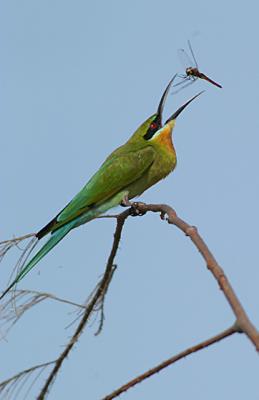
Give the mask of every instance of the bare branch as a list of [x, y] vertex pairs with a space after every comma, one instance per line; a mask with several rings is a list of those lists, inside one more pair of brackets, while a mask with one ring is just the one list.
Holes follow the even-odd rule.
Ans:
[[149, 211], [154, 212], [159, 212], [162, 219], [164, 219], [166, 214], [168, 223], [176, 226], [186, 234], [192, 241], [204, 259], [209, 270], [217, 281], [233, 312], [236, 318], [236, 329], [241, 333], [245, 333], [246, 335], [254, 345], [259, 352], [259, 333], [249, 319], [223, 270], [220, 266], [204, 241], [199, 234], [197, 228], [190, 225], [178, 217], [175, 211], [170, 206], [163, 204], [154, 204], [134, 203], [133, 207], [137, 212], [144, 213]]
[[[71, 305], [84, 310], [86, 306], [64, 299], [60, 298], [49, 293], [47, 293], [29, 290], [13, 290], [15, 291], [10, 291], [11, 297], [9, 297], [7, 301], [1, 305], [0, 323], [1, 331], [2, 329], [1, 335], [4, 339], [6, 335], [15, 324], [20, 320], [24, 313], [43, 301], [48, 300], [52, 300]], [[15, 302], [15, 308], [12, 306]]]
[[108, 286], [111, 279], [111, 274], [113, 274], [114, 259], [116, 255], [121, 237], [121, 233], [123, 228], [124, 223], [129, 214], [128, 209], [118, 216], [117, 221], [116, 229], [114, 235], [114, 239], [112, 248], [106, 265], [106, 269], [103, 277], [98, 288], [93, 297], [88, 305], [80, 322], [74, 334], [64, 350], [60, 355], [58, 359], [55, 361], [55, 365], [48, 378], [40, 393], [37, 398], [37, 400], [44, 400], [45, 396], [49, 390], [66, 357], [67, 357], [70, 352], [82, 333], [84, 328], [89, 320], [89, 318], [94, 310], [95, 307], [98, 303], [105, 295]]
[[[108, 289], [114, 273], [117, 267], [116, 265], [113, 265], [112, 268], [109, 278], [106, 283], [106, 287], [103, 291], [102, 296], [100, 296], [95, 305], [92, 311], [97, 313], [100, 312], [100, 319], [98, 328], [95, 334], [95, 336], [99, 335], [100, 334], [103, 327], [104, 321], [104, 305], [105, 297], [107, 293]], [[102, 278], [97, 284], [93, 291], [91, 292], [86, 301], [83, 307], [85, 309], [87, 309], [88, 305], [92, 302], [92, 300], [95, 296], [102, 282], [103, 276]], [[84, 315], [84, 310], [81, 309], [78, 313], [77, 317], [66, 327], [69, 327], [75, 323], [77, 321]]]
[[106, 285], [103, 289], [103, 291], [102, 295], [99, 300], [97, 306], [96, 311], [100, 311], [101, 315], [100, 317], [99, 326], [95, 334], [95, 336], [97, 336], [101, 333], [103, 326], [105, 317], [104, 312], [105, 297], [107, 293], [112, 279], [115, 271], [116, 271], [117, 267], [116, 265], [112, 265], [111, 273], [110, 274], [107, 280]]
[[[11, 274], [10, 279], [12, 278], [13, 274], [19, 272], [26, 262], [32, 251], [33, 251], [37, 244], [38, 240], [34, 234], [28, 234], [21, 237], [8, 240], [1, 242], [0, 247], [0, 263], [4, 257], [9, 250], [13, 247], [15, 246], [19, 248], [22, 252]], [[22, 249], [17, 245], [22, 241], [28, 239], [29, 237], [33, 237], [32, 238], [27, 244], [24, 249]]]
[[11, 243], [17, 244], [22, 241], [31, 237], [33, 237], [37, 234], [35, 233], [29, 233], [31, 234], [27, 234], [19, 237], [15, 237], [11, 239], [5, 240], [0, 242], [0, 245]]
[[0, 262], [6, 254], [11, 248], [15, 246], [18, 247], [18, 244], [23, 241], [29, 238], [34, 237], [35, 237], [35, 233], [30, 233], [16, 238], [16, 237], [6, 240], [0, 242]]
[[[0, 383], [0, 395], [2, 399], [6, 398], [10, 399], [12, 398], [16, 399], [17, 397], [22, 391], [26, 386], [30, 378], [34, 377], [32, 381], [26, 391], [24, 399], [26, 398], [33, 386], [36, 381], [48, 366], [55, 363], [55, 361], [51, 361], [49, 362], [43, 363], [27, 369]], [[36, 371], [39, 373], [35, 376]]]
[[111, 393], [103, 398], [101, 400], [111, 400], [118, 396], [129, 389], [153, 375], [159, 372], [163, 369], [173, 364], [187, 356], [192, 354], [198, 351], [208, 347], [213, 344], [222, 340], [237, 332], [235, 324], [233, 326], [215, 336], [187, 349], [168, 359], [151, 369], [133, 379]]
[[[109, 218], [117, 218], [117, 223], [112, 248], [106, 265], [106, 269], [103, 277], [90, 296], [82, 317], [74, 334], [65, 349], [55, 361], [50, 363], [55, 364], [46, 381], [37, 399], [44, 400], [45, 397], [54, 381], [64, 361], [81, 335], [93, 312], [97, 311], [101, 311], [101, 318], [99, 327], [97, 334], [101, 331], [104, 319], [104, 314], [103, 310], [105, 297], [115, 269], [114, 262], [120, 240], [123, 227], [126, 219], [130, 216], [141, 216], [149, 212], [159, 212], [161, 219], [166, 219], [168, 223], [176, 226], [190, 238], [202, 256], [206, 263], [207, 267], [218, 283], [236, 318], [235, 324], [230, 328], [208, 340], [202, 342], [174, 356], [134, 379], [104, 398], [106, 400], [112, 399], [133, 386], [177, 361], [193, 353], [203, 349], [235, 333], [245, 333], [259, 352], [259, 336], [258, 332], [249, 319], [224, 272], [199, 234], [196, 227], [190, 225], [178, 217], [175, 211], [170, 206], [163, 204], [155, 204], [133, 203], [131, 207], [118, 215], [105, 216]], [[21, 374], [27, 373], [24, 370]], [[4, 246], [9, 243], [5, 242]]]

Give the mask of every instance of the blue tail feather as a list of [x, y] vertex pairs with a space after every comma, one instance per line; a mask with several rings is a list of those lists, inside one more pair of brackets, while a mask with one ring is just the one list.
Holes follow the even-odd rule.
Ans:
[[78, 217], [74, 220], [69, 222], [58, 229], [52, 233], [50, 238], [26, 265], [21, 270], [17, 275], [15, 279], [3, 293], [0, 297], [1, 300], [19, 281], [23, 279], [26, 274], [51, 250], [74, 228], [83, 224], [91, 220], [104, 213], [111, 208], [116, 206], [120, 204], [123, 199], [128, 193], [127, 191], [122, 191], [107, 201], [97, 206], [90, 209], [84, 214]]
[[17, 275], [13, 282], [10, 285], [3, 293], [0, 297], [1, 300], [7, 293], [11, 289], [41, 260], [44, 256], [64, 238], [72, 228], [69, 224], [59, 229], [59, 230], [53, 233], [49, 239], [35, 255], [25, 266]]

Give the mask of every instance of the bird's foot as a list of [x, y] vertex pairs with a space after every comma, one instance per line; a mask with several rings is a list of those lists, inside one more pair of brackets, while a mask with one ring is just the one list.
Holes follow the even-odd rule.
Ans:
[[124, 200], [122, 200], [120, 205], [123, 207], [133, 207], [131, 206], [135, 203], [130, 202], [128, 198], [128, 195], [125, 195], [123, 199]]
[[141, 205], [145, 205], [145, 203], [141, 202], [134, 202], [133, 204], [132, 202], [131, 209], [131, 215], [134, 216], [142, 216], [146, 214], [146, 211], [142, 211], [141, 209]]
[[133, 202], [129, 201], [127, 194], [123, 199], [121, 203], [121, 206], [126, 207], [130, 207], [130, 215], [133, 216], [141, 216], [147, 213], [145, 212], [147, 211], [142, 211], [140, 210], [140, 206], [146, 204], [142, 202]]

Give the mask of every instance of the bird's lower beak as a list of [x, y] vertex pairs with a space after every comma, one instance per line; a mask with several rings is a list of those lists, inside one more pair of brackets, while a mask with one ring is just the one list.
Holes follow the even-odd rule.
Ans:
[[190, 103], [204, 92], [205, 91], [203, 91], [199, 93], [193, 97], [183, 105], [182, 106], [178, 108], [178, 110], [173, 113], [167, 120], [165, 124], [165, 125], [169, 122], [176, 119], [181, 113]]

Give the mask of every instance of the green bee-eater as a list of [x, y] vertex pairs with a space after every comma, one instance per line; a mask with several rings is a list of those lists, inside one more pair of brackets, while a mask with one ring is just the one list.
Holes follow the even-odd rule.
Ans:
[[117, 206], [141, 194], [147, 189], [168, 175], [176, 167], [176, 155], [172, 140], [172, 132], [176, 119], [189, 103], [195, 99], [200, 93], [189, 100], [167, 119], [163, 126], [162, 121], [162, 114], [166, 98], [175, 76], [166, 87], [161, 99], [156, 113], [151, 116], [140, 126], [126, 143], [113, 151], [93, 176], [82, 189], [62, 211], [36, 234], [36, 238], [40, 240], [46, 235], [51, 234], [49, 239], [19, 273], [16, 278], [4, 292], [1, 298], [19, 281], [59, 242], [73, 229], [97, 217], [113, 207]]

